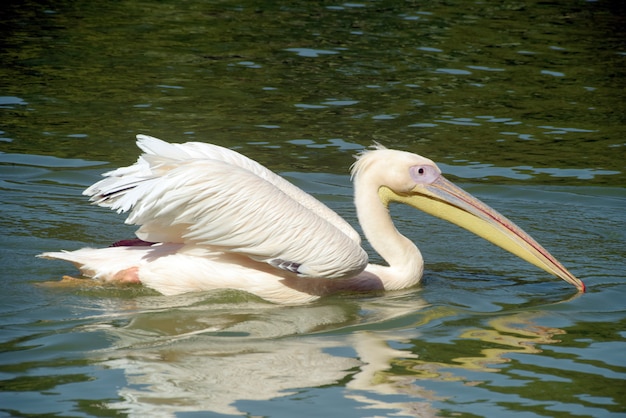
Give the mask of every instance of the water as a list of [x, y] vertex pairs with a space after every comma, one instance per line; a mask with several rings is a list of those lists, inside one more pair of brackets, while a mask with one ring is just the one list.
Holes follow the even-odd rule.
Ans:
[[[625, 211], [624, 8], [619, 2], [362, 2], [358, 3], [193, 1], [182, 2], [8, 2], [0, 12], [2, 40], [0, 78], [0, 172], [2, 303], [0, 307], [0, 416], [336, 416], [626, 416]], [[73, 271], [71, 266], [33, 257], [43, 251], [105, 245], [133, 234], [121, 216], [89, 205], [80, 192], [108, 169], [135, 161], [134, 134], [145, 133], [173, 141], [206, 140], [246, 153], [321, 199], [355, 225], [348, 171], [354, 153], [376, 141], [435, 159], [448, 177], [520, 224], [588, 285], [588, 293], [578, 296], [574, 289], [462, 230], [404, 207], [391, 208], [399, 230], [419, 244], [427, 262], [424, 286], [386, 294], [334, 296], [306, 306], [274, 306], [245, 294], [230, 291], [165, 297], [144, 289], [91, 286], [64, 288], [41, 285]]]

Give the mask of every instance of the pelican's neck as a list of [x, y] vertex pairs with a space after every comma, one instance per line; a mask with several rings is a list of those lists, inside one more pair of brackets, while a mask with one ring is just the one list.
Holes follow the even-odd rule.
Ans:
[[387, 262], [388, 266], [369, 265], [367, 271], [377, 275], [387, 290], [401, 289], [417, 284], [421, 279], [423, 271], [423, 258], [418, 248], [410, 240], [399, 233], [395, 227], [391, 218], [387, 204], [382, 202], [378, 192], [379, 186], [374, 182], [368, 182], [366, 178], [357, 177], [355, 181], [355, 204], [359, 221], [365, 236], [375, 251]]

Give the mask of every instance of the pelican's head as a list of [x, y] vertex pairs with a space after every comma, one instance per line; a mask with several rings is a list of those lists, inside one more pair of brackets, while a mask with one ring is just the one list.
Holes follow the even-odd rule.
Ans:
[[391, 202], [403, 203], [460, 226], [575, 286], [581, 292], [585, 292], [585, 285], [571, 273], [546, 250], [518, 226], [492, 208], [448, 181], [434, 162], [421, 156], [407, 152], [387, 149], [377, 144], [374, 148], [357, 155], [357, 162], [353, 165], [352, 172], [356, 188], [359, 184], [377, 187], [377, 193], [382, 203], [386, 206]]

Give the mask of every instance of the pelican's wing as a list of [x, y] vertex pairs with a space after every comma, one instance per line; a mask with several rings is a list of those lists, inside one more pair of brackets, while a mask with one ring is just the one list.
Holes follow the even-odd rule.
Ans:
[[145, 152], [133, 166], [121, 168], [105, 174], [106, 178], [84, 191], [97, 204], [122, 212], [129, 212], [126, 223], [141, 225], [136, 235], [145, 241], [191, 243], [225, 251], [241, 253], [279, 268], [312, 277], [346, 277], [362, 271], [367, 262], [367, 255], [361, 248], [352, 228], [327, 207], [255, 162], [227, 149], [203, 143], [169, 144], [155, 138], [140, 135], [138, 144]]

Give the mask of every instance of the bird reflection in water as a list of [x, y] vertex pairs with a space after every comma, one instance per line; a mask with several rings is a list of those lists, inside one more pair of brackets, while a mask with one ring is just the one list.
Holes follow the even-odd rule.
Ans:
[[[109, 408], [123, 411], [131, 416], [173, 416], [184, 411], [204, 411], [239, 416], [256, 401], [280, 400], [309, 389], [343, 385], [342, 394], [357, 409], [361, 408], [401, 416], [431, 417], [439, 413], [432, 403], [446, 399], [420, 385], [420, 381], [459, 381], [467, 385], [479, 385], [483, 383], [464, 377], [465, 372], [499, 372], [497, 365], [507, 361], [511, 353], [539, 353], [538, 345], [556, 343], [555, 336], [564, 333], [561, 329], [536, 325], [536, 314], [526, 312], [497, 314], [481, 328], [462, 329], [444, 349], [428, 350], [432, 343], [420, 341], [420, 329], [433, 322], [459, 319], [451, 310], [429, 306], [412, 291], [400, 294], [366, 300], [332, 300], [325, 304], [286, 307], [251, 301], [241, 304], [207, 302], [200, 299], [190, 305], [183, 297], [180, 306], [170, 305], [171, 300], [155, 308], [154, 300], [163, 301], [162, 297], [135, 299], [127, 309], [128, 323], [122, 327], [111, 327], [106, 331], [115, 339], [112, 347], [95, 353], [103, 366], [124, 371], [128, 384], [119, 390], [121, 400], [108, 404]], [[404, 323], [401, 329], [394, 329], [392, 324], [398, 320]], [[406, 318], [416, 319], [413, 327], [405, 325]], [[463, 356], [454, 356], [460, 346], [464, 347]], [[116, 307], [117, 321], [124, 309]]]

